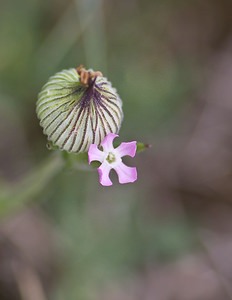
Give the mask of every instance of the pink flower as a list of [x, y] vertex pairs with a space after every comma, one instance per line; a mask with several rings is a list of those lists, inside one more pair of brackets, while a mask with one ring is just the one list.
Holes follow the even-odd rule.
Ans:
[[134, 157], [136, 153], [136, 141], [129, 142], [127, 143], [123, 142], [116, 148], [113, 147], [113, 141], [115, 137], [119, 136], [113, 133], [109, 133], [104, 139], [101, 144], [103, 151], [99, 150], [96, 144], [91, 144], [88, 151], [89, 165], [93, 161], [97, 161], [101, 162], [101, 166], [98, 168], [99, 178], [100, 183], [104, 186], [111, 186], [112, 182], [109, 177], [109, 174], [112, 168], [115, 170], [117, 174], [119, 179], [119, 183], [123, 184], [136, 181], [137, 179], [137, 171], [135, 167], [129, 167], [125, 165], [122, 161], [122, 157], [128, 155]]

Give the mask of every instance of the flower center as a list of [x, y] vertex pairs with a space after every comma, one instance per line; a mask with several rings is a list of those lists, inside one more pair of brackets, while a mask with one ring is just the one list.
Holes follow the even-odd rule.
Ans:
[[116, 159], [115, 155], [111, 152], [109, 152], [107, 158], [106, 159], [108, 163], [112, 163], [116, 161]]

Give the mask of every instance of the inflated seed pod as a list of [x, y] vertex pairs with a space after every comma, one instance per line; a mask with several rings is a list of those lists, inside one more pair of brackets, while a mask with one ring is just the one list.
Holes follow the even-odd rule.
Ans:
[[47, 135], [49, 141], [63, 150], [70, 152], [83, 152], [88, 151], [90, 144], [94, 143], [99, 145], [108, 133], [118, 133], [123, 117], [122, 106], [122, 102], [115, 89], [111, 84], [100, 72], [88, 71], [81, 67], [80, 69], [74, 69], [64, 70], [52, 76], [39, 93], [36, 110], [40, 123], [43, 128], [43, 132]]

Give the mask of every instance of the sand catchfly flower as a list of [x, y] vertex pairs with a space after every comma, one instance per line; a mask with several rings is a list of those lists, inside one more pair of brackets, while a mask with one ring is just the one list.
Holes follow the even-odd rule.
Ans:
[[101, 144], [102, 150], [99, 150], [96, 144], [91, 144], [88, 152], [89, 164], [93, 161], [98, 161], [102, 164], [98, 169], [100, 183], [104, 186], [108, 186], [112, 185], [112, 181], [110, 180], [109, 175], [111, 169], [114, 169], [118, 175], [119, 183], [123, 184], [133, 182], [137, 180], [137, 171], [135, 167], [129, 167], [125, 165], [122, 161], [122, 157], [129, 155], [128, 156], [134, 157], [136, 153], [136, 141], [129, 142], [125, 143], [125, 142], [122, 143], [116, 148], [113, 147], [113, 140], [119, 136], [113, 133], [109, 133], [104, 139]]
[[122, 102], [115, 89], [111, 84], [99, 71], [87, 70], [81, 66], [75, 69], [64, 70], [52, 76], [44, 86], [39, 94], [36, 109], [38, 117], [44, 133], [48, 136], [48, 140], [54, 145], [63, 150], [76, 153], [88, 151], [90, 144], [100, 145], [103, 140], [108, 133], [118, 133], [123, 119]]

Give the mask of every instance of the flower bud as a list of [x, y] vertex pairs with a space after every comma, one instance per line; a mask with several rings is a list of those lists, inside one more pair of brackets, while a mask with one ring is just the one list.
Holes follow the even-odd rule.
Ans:
[[118, 133], [120, 128], [123, 117], [122, 106], [122, 102], [115, 89], [111, 84], [100, 72], [88, 71], [81, 67], [81, 69], [74, 69], [64, 70], [51, 77], [43, 87], [38, 97], [36, 112], [40, 120], [40, 124], [43, 128], [43, 132], [47, 135], [49, 141], [63, 150], [76, 153], [88, 151], [90, 144], [100, 145], [103, 140], [108, 133]]

